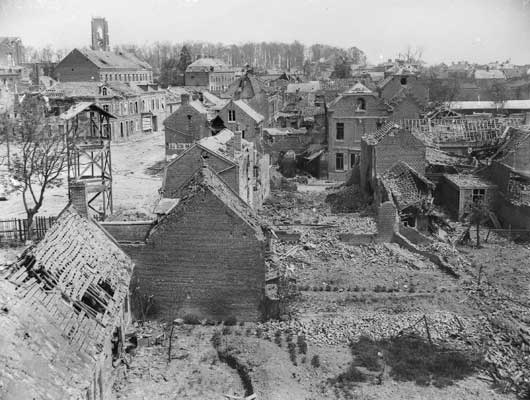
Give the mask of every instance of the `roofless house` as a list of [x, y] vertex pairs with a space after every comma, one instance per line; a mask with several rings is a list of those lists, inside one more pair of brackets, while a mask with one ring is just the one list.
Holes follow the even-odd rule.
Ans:
[[103, 220], [112, 213], [113, 204], [112, 197], [112, 176], [110, 142], [111, 142], [110, 119], [115, 117], [94, 103], [88, 102], [81, 102], [73, 106], [58, 117], [65, 121], [65, 134], [67, 142], [68, 160], [68, 180], [70, 201], [77, 197], [72, 195], [72, 190], [81, 187], [86, 188], [85, 195], [89, 210], [99, 220]]

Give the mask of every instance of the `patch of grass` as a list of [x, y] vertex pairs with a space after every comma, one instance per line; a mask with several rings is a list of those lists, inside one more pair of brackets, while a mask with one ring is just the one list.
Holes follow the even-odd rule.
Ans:
[[186, 314], [183, 318], [184, 323], [187, 324], [193, 325], [197, 325], [201, 324], [201, 322], [198, 316], [194, 314]]
[[291, 342], [288, 343], [288, 349], [291, 361], [295, 366], [297, 365], [296, 356], [296, 344], [291, 341]]
[[382, 346], [365, 336], [361, 336], [357, 342], [352, 342], [350, 345], [350, 349], [352, 354], [355, 358], [354, 363], [357, 366], [361, 366], [366, 368], [372, 371], [380, 371], [382, 368], [382, 362], [381, 357], [377, 354], [382, 351]]
[[[390, 367], [390, 376], [399, 381], [412, 381], [421, 386], [433, 385], [442, 388], [452, 384], [457, 380], [461, 380], [472, 374], [481, 366], [483, 361], [481, 356], [475, 353], [458, 351], [450, 348], [426, 342], [424, 338], [414, 335], [396, 337], [388, 340], [375, 341], [366, 337], [362, 337], [350, 346], [354, 360], [350, 366], [354, 367], [361, 366], [373, 371], [381, 371], [385, 364]], [[381, 358], [378, 354], [383, 354]]]
[[280, 347], [281, 347], [282, 343], [281, 337], [282, 333], [280, 330], [277, 330], [275, 333], [275, 338], [274, 340], [276, 344]]

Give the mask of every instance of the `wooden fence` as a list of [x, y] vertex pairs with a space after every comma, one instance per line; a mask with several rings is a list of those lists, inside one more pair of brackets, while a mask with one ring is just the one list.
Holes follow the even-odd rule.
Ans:
[[[29, 237], [28, 232], [27, 219], [12, 219], [8, 220], [0, 220], [0, 245], [4, 245], [23, 244]], [[32, 240], [41, 240], [56, 219], [56, 217], [35, 216], [34, 218], [32, 230]]]

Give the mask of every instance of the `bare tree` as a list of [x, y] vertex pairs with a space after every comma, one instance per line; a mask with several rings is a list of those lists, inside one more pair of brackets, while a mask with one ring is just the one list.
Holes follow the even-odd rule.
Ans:
[[45, 106], [42, 100], [36, 97], [30, 97], [25, 99], [19, 110], [19, 115], [15, 124], [14, 148], [12, 173], [21, 184], [19, 189], [22, 193], [22, 198], [27, 216], [28, 239], [31, 239], [31, 233], [34, 217], [42, 206], [46, 191], [52, 187], [59, 186], [62, 182], [61, 174], [65, 171], [67, 164], [66, 141], [63, 135], [53, 134], [45, 113]]

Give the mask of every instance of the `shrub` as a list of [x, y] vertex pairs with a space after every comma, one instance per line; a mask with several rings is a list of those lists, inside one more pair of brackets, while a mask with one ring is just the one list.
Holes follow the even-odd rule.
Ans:
[[263, 333], [263, 329], [261, 327], [257, 327], [259, 328], [256, 328], [256, 336], [257, 338], [261, 338]]
[[276, 344], [277, 344], [280, 348], [282, 344], [281, 337], [281, 331], [279, 330], [278, 329], [275, 333], [275, 338], [274, 340]]
[[307, 352], [307, 343], [305, 339], [305, 336], [301, 335], [297, 337], [297, 342], [299, 350], [300, 353], [305, 355]]
[[331, 291], [331, 286], [327, 285], [326, 284], [325, 291], [329, 291], [327, 292]]
[[245, 323], [246, 322], [242, 321], [238, 324], [242, 327], [243, 327]]
[[311, 366], [315, 368], [319, 368], [320, 366], [320, 360], [318, 355], [314, 355], [311, 359]]
[[293, 340], [293, 336], [291, 332], [289, 332], [286, 337], [286, 341], [287, 343], [291, 343]]
[[212, 336], [211, 340], [213, 347], [217, 349], [220, 346], [221, 342], [221, 334], [219, 331], [215, 331], [213, 335]]
[[225, 325], [228, 326], [233, 326], [237, 324], [237, 318], [233, 316], [229, 316], [224, 322]]
[[338, 292], [339, 290], [339, 288], [335, 286], [333, 289], [334, 292]]
[[252, 330], [251, 328], [247, 328], [245, 332], [246, 336], [248, 337], [252, 335]]
[[294, 365], [297, 365], [296, 358], [296, 345], [292, 341], [288, 343], [288, 349], [291, 361]]
[[354, 289], [355, 292], [359, 292], [360, 291], [360, 287], [359, 286], [355, 286]]
[[199, 318], [197, 315], [193, 314], [186, 314], [183, 318], [184, 323], [187, 324], [194, 325], [198, 325], [201, 323]]
[[227, 326], [225, 326], [224, 328], [223, 326], [222, 333], [224, 335], [229, 335], [233, 332], [232, 331], [231, 327]]

